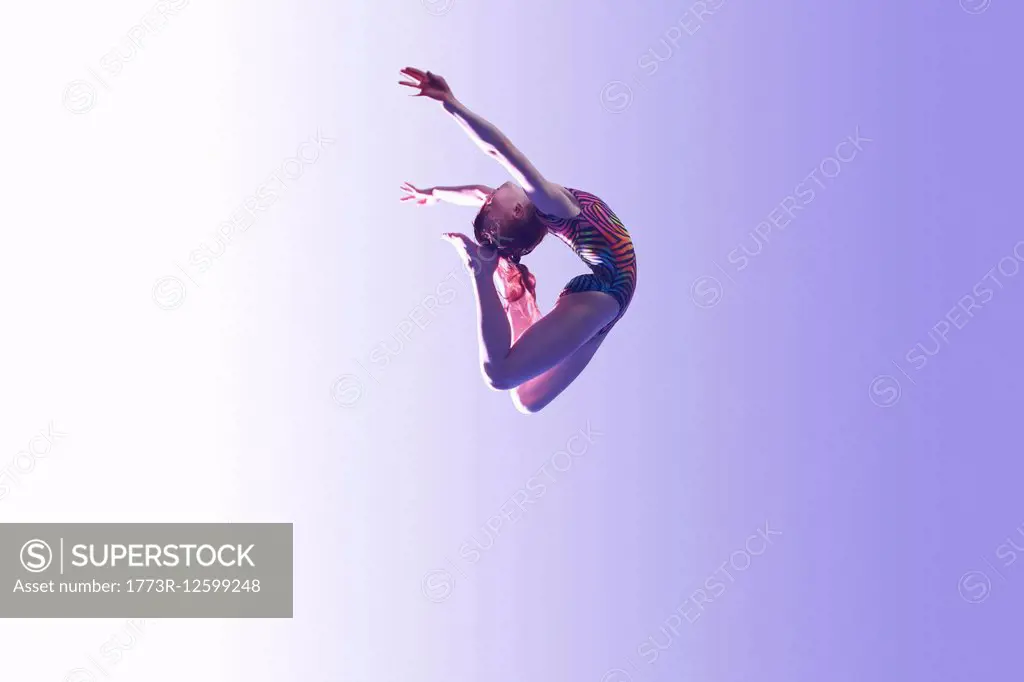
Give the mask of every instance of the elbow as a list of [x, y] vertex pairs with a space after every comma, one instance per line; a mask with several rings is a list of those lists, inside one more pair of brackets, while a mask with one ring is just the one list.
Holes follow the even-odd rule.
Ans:
[[491, 130], [481, 131], [479, 138], [479, 143], [485, 153], [490, 156], [500, 161], [506, 158], [511, 145], [507, 138], [495, 128]]
[[499, 161], [500, 163], [504, 157], [502, 153], [498, 147], [493, 144], [487, 143], [485, 142], [482, 146], [484, 152], [487, 156]]

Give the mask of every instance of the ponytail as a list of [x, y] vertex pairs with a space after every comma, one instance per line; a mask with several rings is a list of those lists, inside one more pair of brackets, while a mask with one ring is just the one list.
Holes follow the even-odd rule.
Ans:
[[536, 296], [536, 279], [526, 266], [520, 263], [518, 256], [500, 256], [497, 270], [503, 287], [502, 296], [508, 304], [517, 301], [527, 294], [534, 300]]

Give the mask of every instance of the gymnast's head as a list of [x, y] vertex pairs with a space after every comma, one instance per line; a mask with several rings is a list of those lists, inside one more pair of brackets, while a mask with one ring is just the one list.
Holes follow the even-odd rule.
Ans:
[[520, 259], [531, 252], [541, 241], [548, 230], [538, 217], [536, 208], [523, 189], [514, 183], [507, 182], [492, 192], [474, 219], [474, 235], [478, 243], [492, 247], [500, 258], [498, 270], [504, 283], [504, 297], [509, 301], [516, 301], [526, 293], [535, 295], [535, 279]]
[[474, 233], [478, 243], [490, 245], [497, 250], [498, 255], [515, 262], [532, 251], [541, 241], [547, 232], [545, 225], [539, 220], [536, 208], [523, 189], [513, 182], [506, 182], [492, 192], [481, 208], [474, 221]]

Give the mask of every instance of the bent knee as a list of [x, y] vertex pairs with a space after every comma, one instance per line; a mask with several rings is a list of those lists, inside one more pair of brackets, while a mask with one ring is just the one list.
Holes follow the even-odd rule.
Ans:
[[545, 390], [537, 390], [537, 387], [532, 387], [522, 386], [511, 391], [511, 395], [514, 406], [520, 412], [524, 414], [536, 414], [553, 402], [553, 401], [561, 391], [557, 391], [553, 392]]
[[481, 367], [484, 378], [489, 387], [498, 391], [508, 391], [518, 387], [518, 382], [514, 381], [509, 375], [503, 372], [500, 367], [492, 363], [484, 362]]
[[515, 407], [520, 413], [529, 415], [539, 413], [547, 404], [547, 402], [536, 401], [523, 396], [517, 391], [512, 391], [512, 400]]

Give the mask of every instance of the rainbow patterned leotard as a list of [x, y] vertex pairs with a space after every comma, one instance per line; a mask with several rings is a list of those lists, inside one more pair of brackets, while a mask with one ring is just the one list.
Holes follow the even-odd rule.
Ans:
[[636, 284], [637, 268], [633, 244], [624, 225], [606, 204], [597, 196], [580, 190], [565, 188], [576, 200], [581, 210], [578, 215], [570, 219], [560, 218], [538, 211], [538, 216], [552, 234], [569, 246], [589, 267], [593, 274], [580, 275], [570, 280], [559, 296], [588, 291], [602, 291], [612, 296], [618, 301], [620, 308], [618, 315], [599, 332], [598, 336], [605, 335], [624, 314], [633, 296]]

